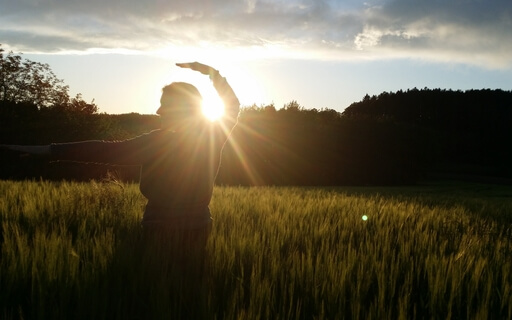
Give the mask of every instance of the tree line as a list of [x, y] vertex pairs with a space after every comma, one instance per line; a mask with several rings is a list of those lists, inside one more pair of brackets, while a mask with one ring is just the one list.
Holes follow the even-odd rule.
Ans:
[[[244, 107], [229, 142], [225, 148], [217, 183], [228, 185], [371, 185], [412, 184], [429, 177], [443, 175], [457, 175], [463, 177], [491, 177], [497, 179], [512, 179], [512, 152], [509, 145], [512, 137], [512, 92], [501, 90], [479, 90], [457, 91], [425, 88], [420, 90], [415, 88], [405, 91], [385, 92], [377, 96], [366, 95], [361, 101], [353, 103], [341, 113], [330, 109], [304, 109], [295, 100], [278, 109], [273, 105]], [[13, 53], [4, 55], [0, 46], [0, 144], [40, 144], [95, 139], [120, 141], [160, 127], [157, 115], [124, 114], [114, 115], [99, 113], [94, 101], [87, 103], [78, 96], [71, 98], [67, 94], [67, 87], [51, 73], [49, 66], [25, 61]], [[138, 180], [138, 168], [64, 162], [54, 162], [2, 150], [0, 155], [0, 179], [70, 179], [81, 180], [111, 178], [126, 180]], [[41, 92], [37, 92], [38, 88], [46, 88]]]

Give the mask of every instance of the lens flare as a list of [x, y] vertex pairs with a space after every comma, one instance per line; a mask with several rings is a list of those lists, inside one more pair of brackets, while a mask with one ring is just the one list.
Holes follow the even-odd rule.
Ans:
[[363, 221], [367, 221], [368, 220], [368, 216], [367, 215], [363, 215], [362, 218]]

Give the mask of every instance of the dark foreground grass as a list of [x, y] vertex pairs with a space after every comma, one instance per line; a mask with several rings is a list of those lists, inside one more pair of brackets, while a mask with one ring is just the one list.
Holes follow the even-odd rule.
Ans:
[[403, 188], [216, 188], [211, 207], [215, 223], [207, 247], [206, 270], [201, 278], [189, 274], [173, 262], [178, 250], [172, 243], [147, 243], [139, 225], [144, 202], [135, 185], [92, 183], [0, 182], [1, 251], [0, 270], [0, 319], [356, 319], [461, 319], [512, 318], [512, 189], [504, 186], [446, 184]]

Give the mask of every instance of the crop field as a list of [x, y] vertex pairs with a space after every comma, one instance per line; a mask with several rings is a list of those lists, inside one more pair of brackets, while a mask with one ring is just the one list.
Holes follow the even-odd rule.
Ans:
[[205, 270], [202, 278], [195, 282], [183, 277], [167, 250], [169, 244], [147, 243], [139, 225], [145, 202], [136, 185], [111, 182], [76, 183], [35, 181], [29, 182], [0, 181], [1, 252], [0, 263], [0, 319], [398, 319], [512, 319], [512, 187], [478, 184], [442, 183], [419, 186], [386, 188], [366, 187], [312, 188], [277, 187], [216, 187], [211, 205], [214, 221], [207, 247]]

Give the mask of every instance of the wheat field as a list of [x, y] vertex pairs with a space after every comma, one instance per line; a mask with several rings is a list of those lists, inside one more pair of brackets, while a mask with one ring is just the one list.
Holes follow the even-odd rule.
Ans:
[[145, 201], [134, 184], [125, 184], [114, 181], [82, 183], [35, 181], [18, 182], [0, 181], [1, 252], [0, 269], [0, 319], [342, 319], [463, 319], [512, 318], [512, 187], [475, 184], [442, 184], [417, 187], [377, 188], [216, 187], [211, 205], [214, 223], [207, 247], [206, 267], [202, 280], [192, 286], [173, 265], [173, 257], [166, 253], [166, 247], [144, 243], [140, 222]]

